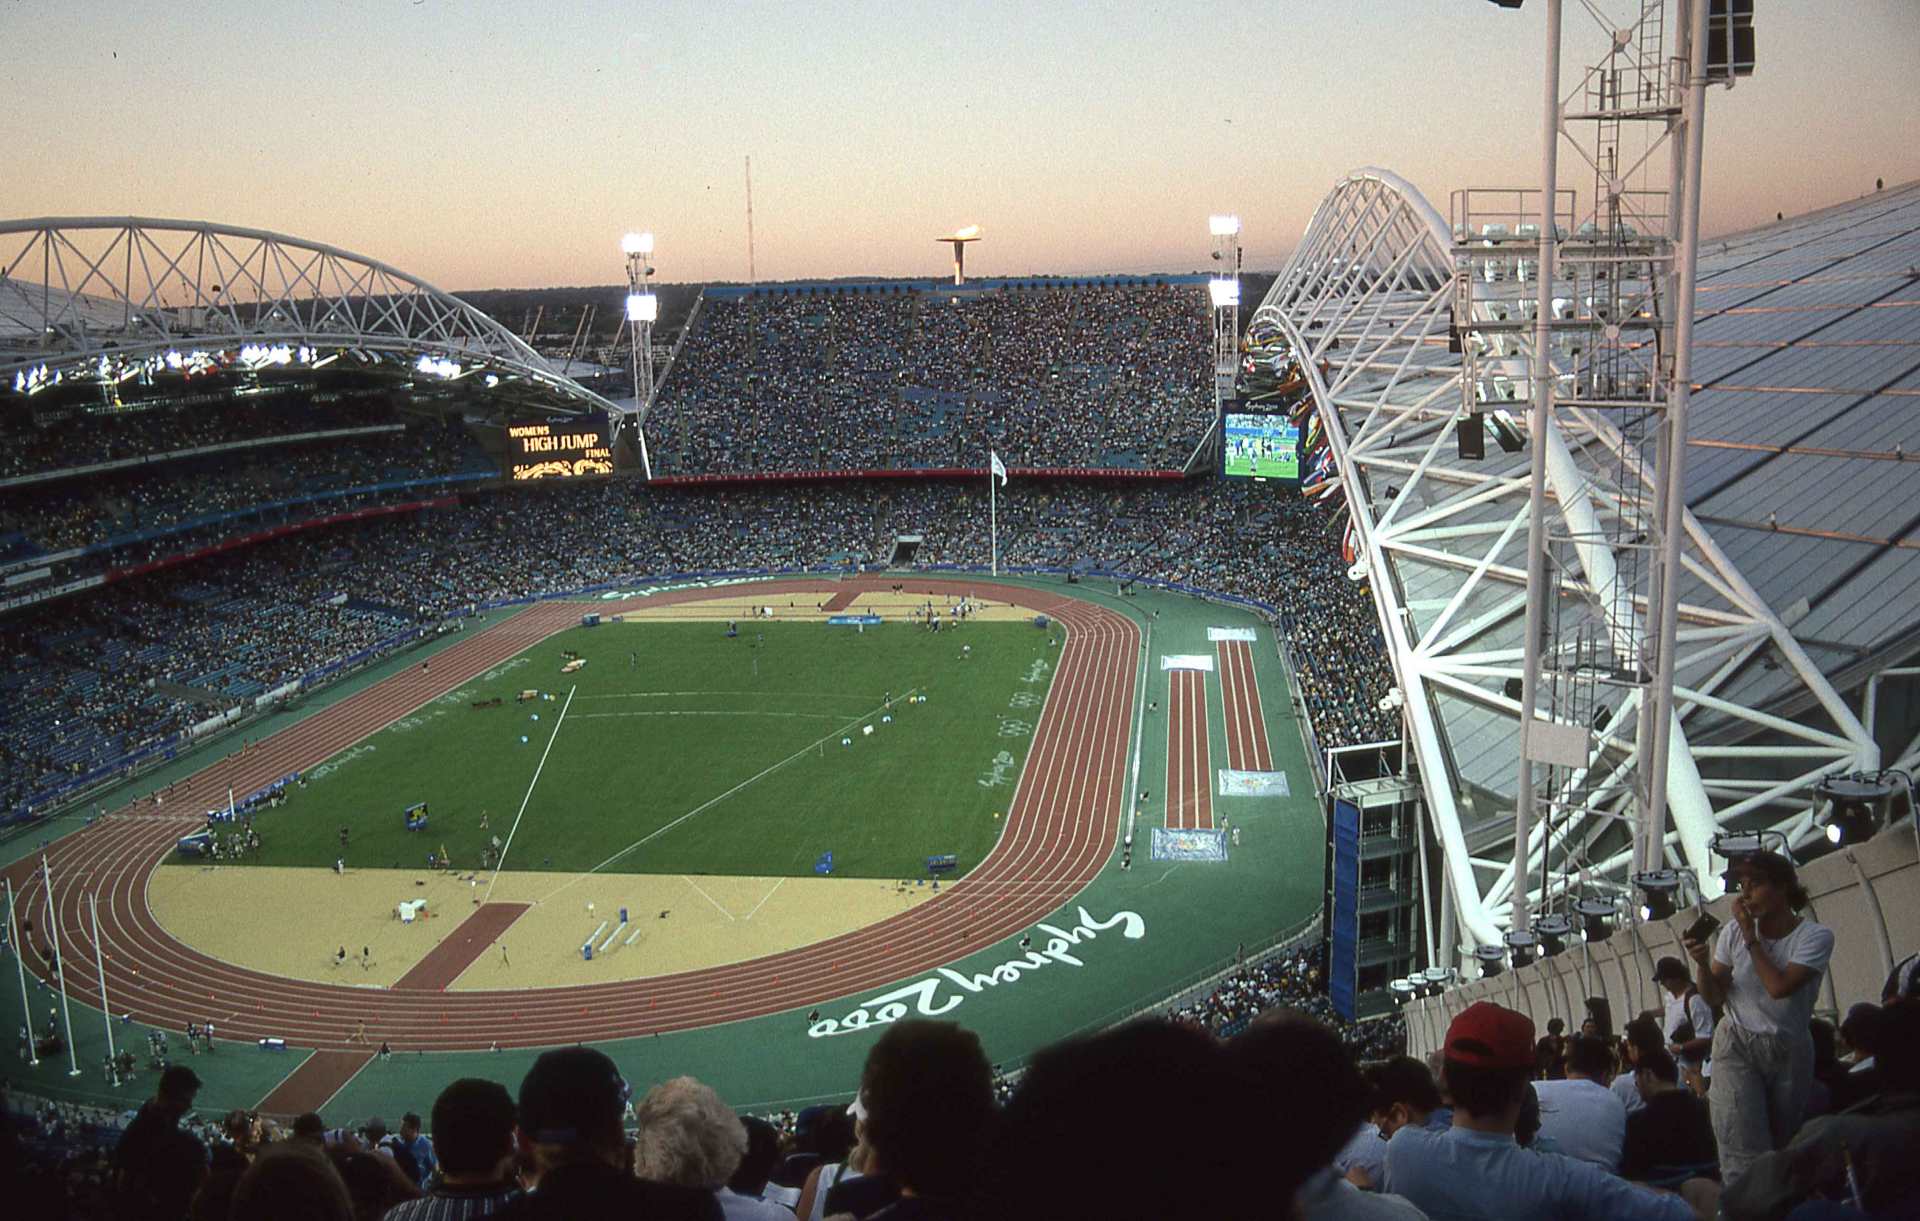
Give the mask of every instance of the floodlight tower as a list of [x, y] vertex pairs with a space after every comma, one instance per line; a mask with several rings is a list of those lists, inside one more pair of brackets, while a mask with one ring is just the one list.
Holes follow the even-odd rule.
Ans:
[[1213, 317], [1214, 356], [1214, 402], [1217, 423], [1227, 403], [1234, 399], [1238, 358], [1238, 313], [1240, 297], [1239, 276], [1242, 262], [1241, 225], [1237, 215], [1214, 215], [1209, 217], [1209, 231], [1213, 240], [1212, 260], [1218, 265], [1208, 285]]
[[978, 241], [982, 235], [979, 225], [970, 224], [948, 235], [937, 238], [936, 241], [952, 245], [954, 258], [954, 285], [959, 286], [964, 284], [964, 250], [967, 243]]
[[652, 356], [652, 329], [658, 315], [658, 299], [650, 290], [649, 280], [655, 273], [652, 263], [654, 236], [649, 232], [631, 232], [622, 237], [621, 248], [626, 257], [629, 289], [625, 305], [626, 318], [632, 329], [634, 396], [636, 426], [644, 472], [651, 479], [650, 459], [647, 451], [644, 430], [654, 391]]

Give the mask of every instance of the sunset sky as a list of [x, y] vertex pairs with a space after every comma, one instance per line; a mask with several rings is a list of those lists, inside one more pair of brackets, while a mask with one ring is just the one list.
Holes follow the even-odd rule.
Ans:
[[[0, 82], [9, 110], [0, 217], [133, 214], [226, 221], [327, 241], [392, 263], [449, 289], [611, 283], [624, 275], [617, 239], [629, 227], [654, 230], [665, 281], [746, 278], [745, 157], [752, 155], [757, 275], [763, 280], [842, 275], [941, 275], [949, 257], [932, 237], [972, 221], [987, 235], [967, 256], [978, 275], [1196, 269], [1206, 261], [1208, 212], [1237, 211], [1244, 221], [1250, 268], [1277, 268], [1329, 187], [1351, 168], [1379, 164], [1413, 181], [1444, 214], [1451, 189], [1532, 183], [1537, 175], [1543, 0], [1512, 13], [1480, 0], [1301, 0], [1233, 3], [701, 2], [314, 0], [0, 0]], [[1920, 0], [1759, 0], [1759, 73], [1708, 100], [1705, 229], [1724, 232], [1920, 177]], [[1579, 3], [1568, 0], [1568, 87], [1596, 28]], [[1588, 187], [1563, 156], [1563, 186]], [[1598, 0], [1603, 10], [1634, 13], [1638, 3]]]

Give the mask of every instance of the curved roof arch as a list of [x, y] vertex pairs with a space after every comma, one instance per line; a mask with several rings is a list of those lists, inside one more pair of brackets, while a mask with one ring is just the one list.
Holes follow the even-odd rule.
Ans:
[[234, 347], [351, 352], [362, 359], [418, 362], [422, 371], [448, 378], [483, 372], [499, 382], [516, 382], [559, 408], [616, 411], [614, 404], [574, 382], [496, 321], [435, 285], [392, 265], [336, 246], [265, 230], [198, 221], [140, 217], [47, 217], [0, 222], [0, 378], [61, 376], [96, 365], [104, 374], [127, 363], [185, 349]]
[[[1363, 558], [1352, 575], [1370, 582], [1397, 681], [1406, 697], [1407, 742], [1417, 758], [1463, 941], [1496, 943], [1512, 918], [1518, 702], [1508, 691], [1521, 674], [1526, 596], [1530, 364], [1523, 350], [1505, 354], [1509, 393], [1476, 391], [1480, 401], [1512, 398], [1512, 409], [1465, 416], [1452, 231], [1415, 188], [1392, 173], [1369, 167], [1342, 178], [1319, 205], [1294, 254], [1250, 321], [1279, 331], [1298, 352], [1334, 454]], [[1669, 727], [1667, 859], [1693, 869], [1711, 895], [1719, 888], [1709, 840], [1720, 827], [1781, 829], [1796, 846], [1814, 834], [1807, 792], [1814, 780], [1833, 771], [1879, 766], [1872, 735], [1836, 691], [1835, 679], [1858, 654], [1831, 651], [1795, 627], [1812, 617], [1793, 597], [1794, 565], [1749, 562], [1780, 530], [1712, 515], [1714, 477], [1701, 455], [1750, 471], [1764, 465], [1717, 422], [1713, 381], [1696, 390], [1675, 677], [1675, 715]], [[1548, 432], [1549, 527], [1569, 576], [1562, 634], [1616, 635], [1637, 624], [1645, 607], [1619, 595], [1612, 552], [1591, 542], [1628, 511], [1614, 472], [1644, 459], [1601, 412], [1561, 410]], [[1535, 886], [1544, 871], [1554, 892], [1624, 888], [1631, 857], [1624, 842], [1638, 764], [1638, 693], [1624, 686], [1589, 710], [1581, 785], [1601, 801], [1533, 827], [1527, 850]], [[1911, 263], [1920, 238], [1920, 190], [1914, 190], [1905, 222], [1890, 215], [1896, 201], [1861, 204], [1878, 219], [1825, 217], [1782, 258], [1851, 300], [1861, 267]], [[1711, 341], [1748, 294], [1769, 291], [1768, 242], [1749, 234], [1709, 245], [1700, 280], [1728, 291], [1701, 295], [1701, 338]], [[1889, 535], [1848, 562], [1825, 554], [1819, 564], [1830, 582], [1854, 572], [1863, 594], [1896, 563], [1903, 581], [1920, 581], [1919, 520], [1906, 505], [1888, 505]], [[1888, 310], [1890, 300], [1920, 306], [1920, 281], [1904, 291], [1886, 285], [1858, 326], [1908, 326], [1909, 340], [1885, 353], [1889, 375], [1906, 378], [1920, 309]], [[1771, 402], [1761, 414], [1781, 425], [1798, 416], [1803, 382], [1785, 376], [1737, 389]], [[1828, 315], [1815, 301], [1787, 338], [1749, 334], [1730, 346], [1775, 353]], [[1912, 631], [1917, 613], [1889, 606], [1863, 634], [1882, 642]], [[1806, 505], [1818, 493], [1795, 480], [1740, 495]], [[1461, 457], [1455, 431], [1463, 419], [1485, 424], [1485, 458]], [[1823, 523], [1789, 542], [1809, 556], [1833, 530]], [[1879, 253], [1843, 271], [1845, 246]], [[1857, 403], [1834, 401], [1834, 418], [1859, 419]], [[1779, 298], [1744, 316], [1779, 319]], [[1847, 601], [1829, 594], [1835, 623]]]

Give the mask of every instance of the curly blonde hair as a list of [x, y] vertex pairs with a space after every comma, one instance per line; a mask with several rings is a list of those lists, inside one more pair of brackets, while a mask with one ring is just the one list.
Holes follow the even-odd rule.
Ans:
[[715, 1190], [728, 1182], [748, 1150], [748, 1136], [744, 1125], [713, 1089], [691, 1077], [682, 1076], [651, 1088], [635, 1108], [638, 1125], [635, 1165], [639, 1178], [700, 1189]]

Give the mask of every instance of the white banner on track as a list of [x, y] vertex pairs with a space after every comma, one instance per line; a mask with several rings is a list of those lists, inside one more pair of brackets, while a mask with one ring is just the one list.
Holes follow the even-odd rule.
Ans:
[[1257, 637], [1255, 630], [1250, 628], [1232, 628], [1208, 627], [1207, 634], [1209, 642], [1232, 641], [1257, 642]]
[[1219, 792], [1220, 796], [1253, 796], [1257, 797], [1290, 796], [1290, 787], [1285, 771], [1262, 772], [1226, 769], [1218, 769]]
[[1161, 657], [1161, 667], [1162, 671], [1179, 670], [1189, 670], [1211, 672], [1215, 669], [1212, 655], [1176, 655], [1168, 654]]

